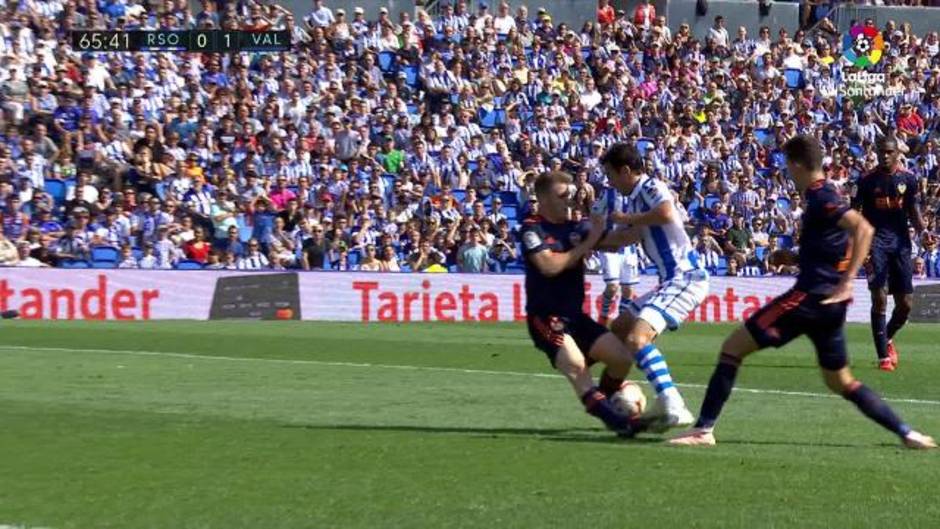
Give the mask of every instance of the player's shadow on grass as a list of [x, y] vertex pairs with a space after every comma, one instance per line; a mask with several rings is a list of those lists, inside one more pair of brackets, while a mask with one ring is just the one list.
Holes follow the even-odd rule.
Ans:
[[[327, 425], [305, 424], [286, 424], [284, 428], [296, 428], [314, 430], [348, 431], [389, 432], [422, 433], [427, 434], [461, 434], [476, 437], [531, 437], [542, 440], [568, 442], [621, 443], [625, 441], [604, 430], [597, 428], [568, 428], [564, 429], [550, 428], [520, 428], [498, 427], [491, 428], [475, 427], [460, 427], [405, 425]], [[661, 439], [638, 438], [627, 442], [657, 442]]]

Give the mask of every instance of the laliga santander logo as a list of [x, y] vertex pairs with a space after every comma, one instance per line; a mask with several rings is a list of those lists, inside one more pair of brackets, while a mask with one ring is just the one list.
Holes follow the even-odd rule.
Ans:
[[884, 48], [884, 41], [880, 32], [875, 27], [855, 25], [850, 29], [849, 33], [844, 36], [843, 43], [843, 48], [846, 59], [853, 63], [856, 67], [863, 68], [877, 64], [881, 60]]
[[851, 98], [857, 102], [877, 97], [902, 95], [904, 89], [893, 87], [888, 87], [885, 73], [865, 72], [866, 68], [876, 65], [882, 59], [884, 50], [884, 40], [880, 32], [874, 27], [855, 25], [843, 38], [843, 57], [860, 71], [845, 74], [843, 85], [838, 87], [839, 93], [844, 97]]

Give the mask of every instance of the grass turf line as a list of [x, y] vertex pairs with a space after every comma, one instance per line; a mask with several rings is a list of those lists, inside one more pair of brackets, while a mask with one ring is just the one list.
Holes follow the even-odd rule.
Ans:
[[[833, 527], [929, 527], [940, 515], [930, 492], [940, 476], [936, 454], [911, 454], [895, 448], [895, 440], [859, 416], [847, 402], [760, 394], [735, 394], [719, 429], [721, 445], [710, 451], [673, 449], [651, 442], [616, 443], [579, 410], [563, 380], [296, 364], [217, 362], [194, 359], [45, 351], [5, 353], [0, 349], [0, 440], [7, 472], [0, 472], [0, 521], [62, 528], [345, 527], [672, 527]], [[149, 350], [254, 358], [277, 358], [549, 373], [544, 357], [530, 346], [523, 327], [512, 325], [365, 325], [293, 323], [156, 323], [138, 324], [17, 322], [3, 325], [2, 345]], [[940, 367], [931, 352], [932, 328], [922, 325], [901, 331], [902, 369], [891, 376], [875, 372], [866, 328], [850, 329], [858, 376], [890, 397], [938, 399], [934, 381]], [[822, 393], [807, 342], [759, 355], [746, 363], [740, 386]], [[691, 326], [664, 338], [662, 347], [679, 381], [705, 384], [727, 326]], [[917, 426], [940, 433], [934, 408], [904, 403], [895, 406]], [[701, 401], [701, 389], [684, 390], [693, 407]]]

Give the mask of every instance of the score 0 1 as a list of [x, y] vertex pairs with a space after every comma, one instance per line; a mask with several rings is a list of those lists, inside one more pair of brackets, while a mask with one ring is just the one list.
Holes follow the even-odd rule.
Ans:
[[239, 45], [239, 36], [237, 31], [220, 31], [216, 30], [200, 31], [196, 30], [191, 33], [189, 51], [196, 52], [219, 53], [233, 51], [238, 51]]

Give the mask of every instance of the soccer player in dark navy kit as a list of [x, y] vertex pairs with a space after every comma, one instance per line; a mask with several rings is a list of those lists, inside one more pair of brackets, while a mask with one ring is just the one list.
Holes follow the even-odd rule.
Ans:
[[[535, 184], [540, 214], [525, 221], [520, 233], [526, 266], [527, 321], [529, 333], [536, 347], [546, 353], [552, 365], [569, 381], [588, 413], [602, 420], [607, 427], [622, 436], [632, 436], [639, 427], [639, 421], [623, 416], [607, 398], [621, 388], [634, 358], [618, 338], [583, 312], [585, 293], [584, 258], [601, 242], [607, 219], [599, 216], [588, 222], [575, 223], [569, 220], [569, 204], [574, 195], [571, 176], [563, 172], [547, 172], [537, 177]], [[589, 367], [596, 361], [607, 365], [596, 387]]]
[[[866, 219], [876, 229], [868, 262], [866, 267], [871, 295], [871, 326], [880, 369], [893, 372], [898, 364], [898, 355], [893, 339], [898, 330], [905, 324], [912, 309], [913, 290], [912, 245], [909, 233], [909, 222], [919, 235], [924, 225], [919, 208], [918, 185], [916, 177], [900, 168], [898, 161], [899, 152], [896, 140], [884, 139], [877, 146], [879, 167], [859, 180], [854, 194], [853, 207], [859, 208]], [[886, 325], [887, 296], [889, 292], [894, 298], [895, 304], [890, 320]]]
[[905, 446], [916, 449], [937, 448], [934, 439], [910, 429], [876, 393], [854, 378], [849, 369], [844, 329], [847, 306], [853, 295], [853, 281], [868, 253], [874, 230], [861, 214], [847, 206], [834, 186], [826, 180], [821, 170], [822, 152], [817, 140], [809, 136], [796, 136], [784, 145], [788, 170], [805, 199], [799, 257], [800, 272], [795, 286], [755, 313], [724, 342], [718, 364], [709, 382], [699, 417], [693, 429], [670, 440], [673, 445], [712, 445], [716, 443], [713, 430], [724, 404], [730, 396], [739, 367], [746, 356], [763, 348], [781, 347], [804, 333], [813, 343], [824, 380], [829, 389], [855, 404], [863, 414], [899, 436]]

